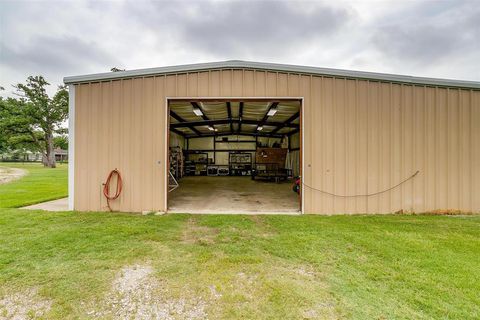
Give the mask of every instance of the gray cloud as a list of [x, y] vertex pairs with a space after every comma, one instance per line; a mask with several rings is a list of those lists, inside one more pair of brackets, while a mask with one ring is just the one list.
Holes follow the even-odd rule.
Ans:
[[64, 76], [107, 71], [113, 66], [131, 69], [220, 60], [239, 59], [407, 74], [436, 77], [480, 80], [480, 69], [478, 61], [480, 54], [480, 7], [476, 1], [372, 2], [328, 1], [244, 1], [240, 2], [222, 1], [137, 1], [133, 2], [77, 1], [60, 2], [47, 0], [42, 2], [20, 1], [0, 1], [0, 85], [6, 87], [33, 74], [43, 74], [54, 84], [59, 84]]
[[[179, 7], [171, 8], [163, 2], [158, 2], [148, 14], [144, 11], [140, 12], [146, 27], [158, 26], [162, 29], [169, 26], [179, 35], [183, 43], [190, 48], [220, 55], [246, 54], [251, 55], [261, 54], [272, 55], [283, 55], [299, 49], [295, 46], [303, 45], [331, 37], [348, 24], [353, 17], [353, 12], [345, 8], [334, 8], [321, 3], [306, 6], [299, 3], [264, 1], [260, 2], [244, 1], [242, 2], [210, 2], [188, 3], [188, 10], [184, 11], [185, 5]], [[157, 13], [161, 11], [161, 18]]]
[[89, 69], [96, 66], [103, 66], [106, 72], [108, 67], [118, 63], [117, 59], [103, 50], [99, 48], [95, 42], [88, 42], [73, 36], [54, 37], [42, 36], [38, 36], [28, 43], [14, 47], [1, 42], [0, 53], [0, 63], [5, 66], [19, 70], [32, 71], [48, 71], [48, 73], [72, 73], [82, 72], [87, 68]]
[[375, 32], [372, 38], [372, 42], [375, 47], [392, 60], [405, 62], [416, 65], [429, 65], [446, 62], [453, 57], [474, 51], [480, 51], [480, 9], [477, 4], [470, 2], [456, 3], [452, 6], [452, 2], [440, 2], [429, 6], [422, 4], [413, 8], [409, 8], [406, 12], [401, 13], [405, 15], [401, 22], [394, 20]]

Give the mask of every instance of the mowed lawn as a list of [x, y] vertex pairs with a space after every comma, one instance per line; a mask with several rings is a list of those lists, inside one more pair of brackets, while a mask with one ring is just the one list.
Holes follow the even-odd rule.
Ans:
[[64, 164], [57, 164], [57, 168], [53, 169], [44, 167], [38, 163], [10, 163], [0, 162], [0, 167], [15, 168], [21, 169], [27, 171], [27, 175], [20, 179], [6, 184], [0, 184], [0, 208], [8, 208], [25, 206], [41, 202], [62, 198], [68, 195], [67, 185], [68, 181], [67, 175], [68, 171], [68, 165]]
[[166, 215], [162, 216], [110, 213], [44, 212], [8, 208], [0, 210], [0, 319], [16, 304], [28, 311], [26, 315], [48, 319], [129, 318], [155, 315], [162, 319], [475, 319], [480, 318], [480, 216], [385, 215], [363, 216], [288, 216]]

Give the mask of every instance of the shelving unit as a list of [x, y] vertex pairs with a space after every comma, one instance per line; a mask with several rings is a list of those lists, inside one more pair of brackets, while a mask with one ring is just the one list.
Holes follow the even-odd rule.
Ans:
[[230, 171], [228, 165], [208, 165], [207, 170], [207, 175], [210, 176], [228, 176]]
[[195, 175], [198, 176], [203, 175], [207, 175], [208, 157], [208, 153], [202, 152], [188, 152], [190, 153], [186, 153], [185, 168], [185, 175], [189, 175], [191, 176]]
[[183, 177], [184, 171], [184, 158], [183, 151], [181, 147], [170, 147], [169, 152], [169, 159], [170, 171], [174, 177], [177, 180]]
[[229, 174], [233, 176], [247, 176], [251, 175], [252, 165], [252, 154], [245, 152], [229, 152]]

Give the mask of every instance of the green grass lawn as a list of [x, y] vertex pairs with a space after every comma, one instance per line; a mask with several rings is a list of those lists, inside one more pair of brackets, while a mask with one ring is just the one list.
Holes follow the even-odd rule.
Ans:
[[5, 184], [0, 184], [0, 208], [5, 208], [20, 207], [50, 200], [54, 200], [68, 196], [67, 183], [68, 164], [57, 164], [57, 169], [46, 168], [42, 165], [38, 163], [10, 163], [0, 162], [0, 167], [18, 168], [26, 171], [29, 173], [21, 179]]
[[[480, 312], [480, 216], [409, 216], [405, 215], [341, 216], [269, 216], [181, 215], [147, 216], [113, 213], [43, 212], [6, 208], [0, 210], [0, 319], [8, 312], [2, 309], [2, 301], [24, 303], [31, 309], [27, 315], [35, 317], [35, 308], [45, 310], [36, 314], [48, 319], [121, 318], [126, 315], [136, 315], [153, 310], [167, 318], [260, 319], [479, 319]], [[56, 175], [58, 171], [46, 171]]]

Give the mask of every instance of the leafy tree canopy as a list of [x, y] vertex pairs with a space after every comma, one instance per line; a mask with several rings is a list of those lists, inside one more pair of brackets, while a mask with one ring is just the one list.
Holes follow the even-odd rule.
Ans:
[[68, 136], [64, 135], [60, 135], [55, 137], [54, 138], [54, 146], [55, 148], [59, 148], [64, 150], [68, 150]]
[[46, 166], [55, 167], [54, 144], [54, 138], [55, 134], [66, 133], [62, 125], [68, 117], [68, 92], [64, 86], [59, 86], [57, 92], [50, 98], [46, 91], [46, 87], [50, 84], [41, 76], [29, 76], [25, 84], [18, 84], [14, 86], [17, 90], [17, 96], [20, 98], [0, 98], [0, 137], [0, 143], [4, 147], [9, 145], [12, 149], [20, 147], [27, 148], [32, 151], [37, 150], [43, 153], [43, 161]]

